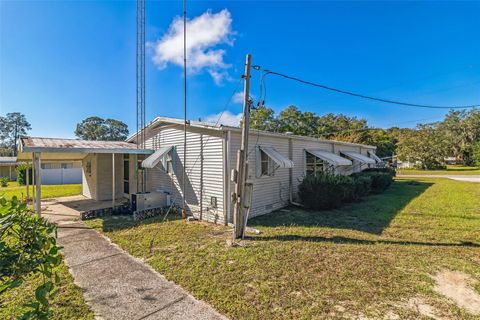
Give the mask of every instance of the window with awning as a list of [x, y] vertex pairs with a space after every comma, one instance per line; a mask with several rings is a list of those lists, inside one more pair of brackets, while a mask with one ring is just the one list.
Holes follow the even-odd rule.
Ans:
[[341, 153], [345, 155], [353, 160], [357, 161], [363, 164], [375, 164], [376, 162], [375, 160], [367, 156], [356, 152], [348, 151], [342, 151]]
[[334, 153], [328, 151], [316, 149], [307, 149], [305, 150], [308, 156], [308, 154], [310, 154], [322, 160], [330, 165], [334, 167], [341, 166], [348, 166], [352, 165], [352, 161]]
[[274, 147], [268, 146], [258, 146], [256, 150], [256, 177], [267, 176], [272, 176], [277, 169], [282, 168], [294, 168], [294, 162], [278, 152]]
[[151, 155], [142, 161], [141, 165], [143, 168], [147, 168], [151, 169], [155, 167], [159, 164], [161, 165], [161, 170], [165, 172], [170, 172], [174, 156], [173, 157], [175, 150], [175, 146], [166, 146], [160, 148]]
[[381, 163], [384, 161], [376, 155], [373, 151], [369, 150], [368, 149], [368, 153], [372, 159], [374, 159], [377, 163]]

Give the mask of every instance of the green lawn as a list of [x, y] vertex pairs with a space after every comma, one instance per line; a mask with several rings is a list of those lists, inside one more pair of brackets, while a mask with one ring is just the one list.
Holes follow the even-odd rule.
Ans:
[[[73, 279], [66, 267], [63, 263], [57, 270], [61, 278], [61, 282], [56, 295], [51, 303], [51, 310], [54, 316], [50, 319], [67, 320], [87, 320], [94, 319], [94, 314], [85, 303], [81, 289], [73, 283]], [[0, 319], [11, 320], [15, 319], [22, 314], [25, 310], [23, 306], [34, 294], [34, 290], [40, 283], [40, 278], [30, 277], [19, 287], [9, 291], [1, 296], [0, 311]]]
[[[82, 184], [67, 184], [65, 185], [41, 185], [41, 195], [42, 199], [58, 197], [67, 196], [77, 195], [82, 193]], [[14, 196], [16, 196], [20, 199], [24, 199], [26, 196], [26, 186], [18, 186], [17, 182], [9, 182], [8, 187], [0, 187], [0, 195], [5, 195], [6, 198], [9, 199]], [[30, 185], [30, 198], [32, 195], [32, 191], [33, 189]]]
[[446, 170], [430, 170], [408, 169], [402, 169], [397, 171], [397, 174], [402, 174], [409, 175], [407, 174], [415, 175], [413, 174], [430, 175], [441, 175], [445, 174], [454, 175], [480, 175], [480, 168], [476, 167], [456, 165], [448, 165]]
[[[342, 319], [346, 318], [403, 319], [420, 319], [419, 313], [407, 305], [410, 299], [421, 299], [446, 319], [478, 319], [434, 291], [434, 283], [431, 276], [444, 269], [463, 271], [480, 282], [480, 185], [443, 179], [418, 179], [414, 181], [398, 179], [385, 193], [369, 197], [366, 201], [331, 211], [311, 212], [295, 209], [283, 210], [250, 220], [249, 225], [261, 230], [261, 234], [243, 241], [241, 246], [232, 247], [225, 244], [231, 236], [231, 228], [198, 222], [186, 222], [170, 216], [164, 223], [157, 217], [137, 224], [128, 217], [96, 219], [87, 223], [104, 232], [110, 239], [135, 256], [143, 259], [156, 270], [233, 319]], [[476, 290], [480, 289], [477, 281]]]

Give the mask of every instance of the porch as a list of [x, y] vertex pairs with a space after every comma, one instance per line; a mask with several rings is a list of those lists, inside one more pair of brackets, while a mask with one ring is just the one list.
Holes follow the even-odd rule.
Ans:
[[[23, 137], [20, 140], [17, 160], [32, 164], [31, 175], [27, 168], [26, 179], [27, 189], [30, 184], [34, 186], [32, 198], [36, 213], [40, 215], [44, 204], [41, 200], [42, 183], [41, 179], [42, 161], [82, 161], [82, 189], [83, 199], [62, 200], [64, 206], [73, 210], [80, 208], [84, 212], [118, 207], [118, 203], [123, 204], [130, 194], [137, 192], [137, 188], [132, 188], [138, 184], [138, 161], [141, 157], [152, 154], [153, 150], [138, 148], [136, 144], [120, 141], [93, 141], [70, 139]], [[27, 191], [27, 198], [30, 196]]]

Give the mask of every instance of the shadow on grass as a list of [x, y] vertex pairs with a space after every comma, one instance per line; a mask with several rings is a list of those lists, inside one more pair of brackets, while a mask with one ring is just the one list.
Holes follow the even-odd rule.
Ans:
[[284, 209], [262, 216], [249, 220], [249, 226], [254, 227], [269, 227], [290, 226], [313, 227], [325, 227], [356, 230], [379, 235], [390, 223], [393, 218], [409, 203], [428, 189], [434, 182], [413, 182], [406, 180], [396, 180], [384, 193], [377, 195], [373, 195], [368, 197], [361, 202], [347, 205], [339, 209], [322, 211], [311, 211], [295, 208]]
[[339, 236], [332, 237], [312, 236], [288, 235], [277, 235], [275, 236], [248, 237], [247, 239], [258, 241], [269, 241], [273, 240], [280, 241], [297, 241], [318, 242], [322, 242], [340, 244], [356, 244], [369, 245], [376, 244], [399, 245], [413, 245], [424, 246], [447, 247], [480, 247], [480, 244], [469, 242], [452, 243], [434, 242], [403, 241], [385, 240], [374, 240], [358, 239]]
[[101, 227], [102, 231], [107, 232], [112, 232], [131, 228], [136, 227], [143, 225], [147, 225], [155, 223], [159, 223], [177, 220], [181, 219], [180, 215], [169, 213], [166, 218], [165, 215], [157, 216], [138, 221], [133, 220], [133, 215], [116, 215], [100, 217], [94, 219], [94, 223], [96, 228]]

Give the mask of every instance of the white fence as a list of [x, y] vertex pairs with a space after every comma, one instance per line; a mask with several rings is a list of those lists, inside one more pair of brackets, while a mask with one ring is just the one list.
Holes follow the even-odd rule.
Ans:
[[82, 184], [82, 168], [69, 168], [67, 169], [60, 168], [56, 169], [41, 169], [41, 181], [43, 185], [48, 185], [69, 184]]

